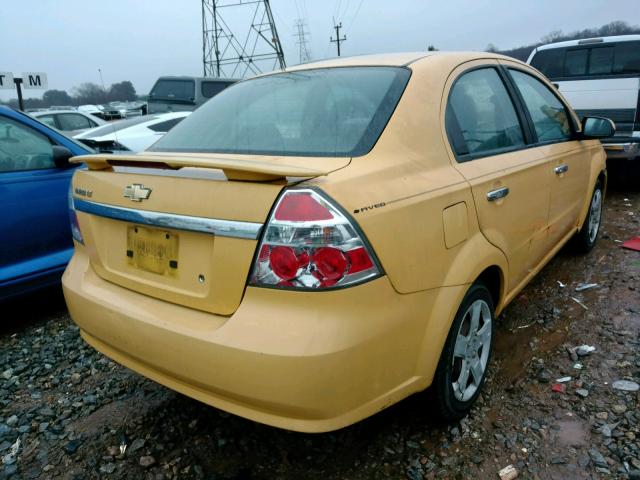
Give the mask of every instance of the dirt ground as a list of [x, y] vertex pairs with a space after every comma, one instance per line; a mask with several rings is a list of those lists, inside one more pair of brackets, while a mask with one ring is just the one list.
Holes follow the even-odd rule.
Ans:
[[[320, 479], [421, 478], [497, 479], [500, 469], [513, 464], [520, 478], [559, 479], [640, 478], [640, 393], [617, 390], [612, 383], [618, 380], [640, 382], [640, 252], [622, 249], [619, 242], [640, 234], [640, 181], [612, 187], [606, 200], [603, 227], [597, 247], [587, 256], [575, 256], [566, 247], [507, 308], [498, 322], [492, 368], [485, 389], [472, 413], [460, 422], [442, 425], [432, 414], [428, 394], [415, 395], [364, 421], [334, 433], [309, 435], [283, 431], [230, 415], [163, 388], [113, 363], [84, 344], [69, 316], [58, 288], [1, 307], [0, 336], [0, 479], [66, 478], [189, 479]], [[578, 356], [571, 348], [585, 344], [596, 348], [587, 356]], [[579, 292], [575, 289], [580, 283], [597, 283], [596, 287]], [[555, 380], [568, 376], [572, 379], [562, 384]]]

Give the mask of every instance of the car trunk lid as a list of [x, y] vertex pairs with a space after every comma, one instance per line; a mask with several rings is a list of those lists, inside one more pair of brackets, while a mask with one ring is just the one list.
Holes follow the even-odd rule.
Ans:
[[291, 183], [328, 173], [348, 165], [350, 158], [247, 157], [226, 155], [182, 154], [145, 154], [141, 155], [101, 155], [83, 156], [72, 161], [86, 163], [88, 167], [75, 173], [72, 186], [75, 207], [92, 268], [103, 279], [143, 294], [217, 314], [230, 315], [235, 311], [241, 300], [261, 230], [275, 201], [282, 189]]

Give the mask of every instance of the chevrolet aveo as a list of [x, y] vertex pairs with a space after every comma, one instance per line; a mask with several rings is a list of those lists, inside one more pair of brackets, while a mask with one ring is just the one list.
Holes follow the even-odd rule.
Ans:
[[145, 152], [137, 155], [95, 155], [78, 159], [89, 167], [75, 172], [69, 203], [76, 251], [62, 279], [69, 311], [89, 344], [121, 364], [172, 389], [229, 412], [286, 429], [311, 432], [336, 430], [373, 414], [411, 394], [431, 386], [441, 416], [455, 419], [467, 413], [482, 388], [490, 358], [496, 316], [568, 240], [582, 253], [591, 250], [597, 238], [606, 181], [605, 156], [597, 137], [611, 137], [614, 127], [610, 120], [592, 117], [580, 122], [561, 95], [538, 71], [518, 61], [486, 53], [417, 53], [340, 59], [301, 66], [237, 83], [206, 103]]

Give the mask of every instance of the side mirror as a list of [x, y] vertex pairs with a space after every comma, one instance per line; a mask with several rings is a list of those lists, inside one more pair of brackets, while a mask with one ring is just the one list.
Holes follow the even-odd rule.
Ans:
[[72, 152], [67, 148], [63, 146], [53, 145], [53, 160], [57, 168], [68, 168], [72, 166], [69, 162], [69, 159], [74, 156]]
[[607, 138], [611, 137], [615, 134], [616, 128], [615, 123], [610, 119], [602, 117], [584, 117], [582, 121], [582, 137], [587, 139], [602, 138]]

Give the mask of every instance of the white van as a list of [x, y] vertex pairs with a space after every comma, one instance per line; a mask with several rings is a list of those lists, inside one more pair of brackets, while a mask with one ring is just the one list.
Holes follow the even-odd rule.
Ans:
[[640, 159], [640, 35], [623, 35], [561, 42], [539, 46], [531, 54], [527, 63], [541, 71], [554, 83], [580, 116], [600, 116], [609, 118], [616, 123], [616, 133], [614, 137], [602, 140], [609, 159]]

